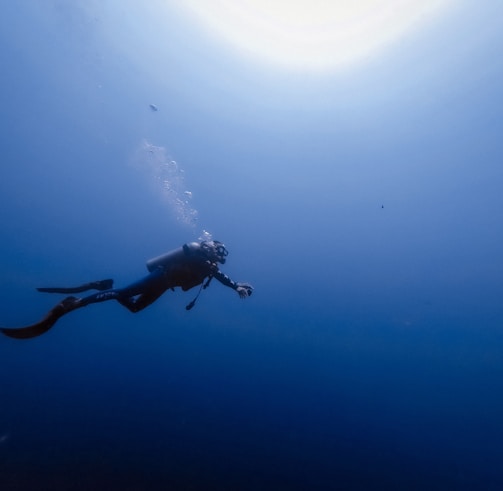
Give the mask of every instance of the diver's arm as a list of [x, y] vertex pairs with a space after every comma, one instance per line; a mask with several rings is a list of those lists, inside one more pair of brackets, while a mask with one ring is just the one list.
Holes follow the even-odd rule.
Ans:
[[245, 298], [251, 295], [253, 291], [253, 287], [246, 283], [236, 283], [226, 275], [216, 268], [214, 269], [213, 275], [216, 279], [224, 285], [236, 290], [240, 297], [241, 298]]

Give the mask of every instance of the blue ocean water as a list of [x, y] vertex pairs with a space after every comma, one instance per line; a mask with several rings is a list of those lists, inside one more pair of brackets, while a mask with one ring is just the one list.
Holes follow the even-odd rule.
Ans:
[[283, 72], [244, 60], [208, 37], [168, 2], [22, 0], [0, 2], [2, 161], [0, 168], [0, 265], [1, 326], [22, 326], [39, 320], [61, 297], [36, 292], [36, 286], [72, 285], [112, 276], [119, 287], [146, 275], [145, 261], [207, 233], [226, 244], [231, 254], [222, 270], [236, 281], [248, 281], [256, 287], [252, 297], [241, 301], [234, 292], [214, 282], [189, 313], [185, 308], [197, 292], [168, 292], [148, 309], [133, 315], [112, 301], [68, 314], [46, 335], [27, 341], [0, 338], [0, 489], [5, 490], [347, 490], [502, 489], [503, 327], [502, 127], [503, 63], [500, 56], [502, 7], [498, 2], [460, 3], [448, 14], [354, 69], [321, 75]]

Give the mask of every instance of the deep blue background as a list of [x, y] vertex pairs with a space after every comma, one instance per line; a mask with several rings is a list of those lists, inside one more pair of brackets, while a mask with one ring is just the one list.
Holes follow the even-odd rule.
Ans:
[[[503, 312], [502, 141], [503, 116], [502, 5], [497, 1], [461, 2], [443, 17], [353, 69], [325, 74], [287, 73], [244, 61], [208, 38], [167, 2], [76, 2], [2, 1], [0, 5], [1, 126], [0, 207], [1, 326], [17, 326], [37, 321], [59, 298], [36, 293], [36, 286], [67, 285], [113, 276], [119, 286], [143, 276], [147, 259], [198, 237], [204, 228], [226, 244], [231, 253], [223, 270], [237, 281], [250, 281], [257, 290], [246, 302], [217, 283], [204, 292], [192, 312], [184, 309], [195, 293], [169, 292], [150, 308], [134, 316], [111, 301], [70, 314], [45, 336], [26, 342], [0, 338], [0, 490], [175, 489], [194, 490], [455, 489], [502, 489], [503, 421]], [[200, 219], [194, 225], [183, 223], [142, 146], [144, 141], [165, 148], [167, 159], [176, 159]]]

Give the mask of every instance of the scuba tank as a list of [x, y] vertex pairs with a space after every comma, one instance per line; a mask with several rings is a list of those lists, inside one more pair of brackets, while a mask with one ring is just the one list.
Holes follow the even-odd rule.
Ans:
[[152, 272], [158, 268], [166, 268], [180, 261], [185, 257], [198, 255], [201, 249], [200, 244], [196, 242], [192, 242], [183, 245], [183, 246], [159, 256], [158, 256], [147, 261], [146, 266], [149, 272]]

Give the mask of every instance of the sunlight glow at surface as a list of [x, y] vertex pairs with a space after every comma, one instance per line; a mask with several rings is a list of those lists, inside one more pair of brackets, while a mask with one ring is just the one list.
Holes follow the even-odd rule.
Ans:
[[396, 40], [406, 32], [450, 4], [450, 0], [185, 0], [182, 7], [190, 12], [205, 25], [235, 48], [273, 64], [292, 68], [319, 69], [330, 68], [358, 60]]

